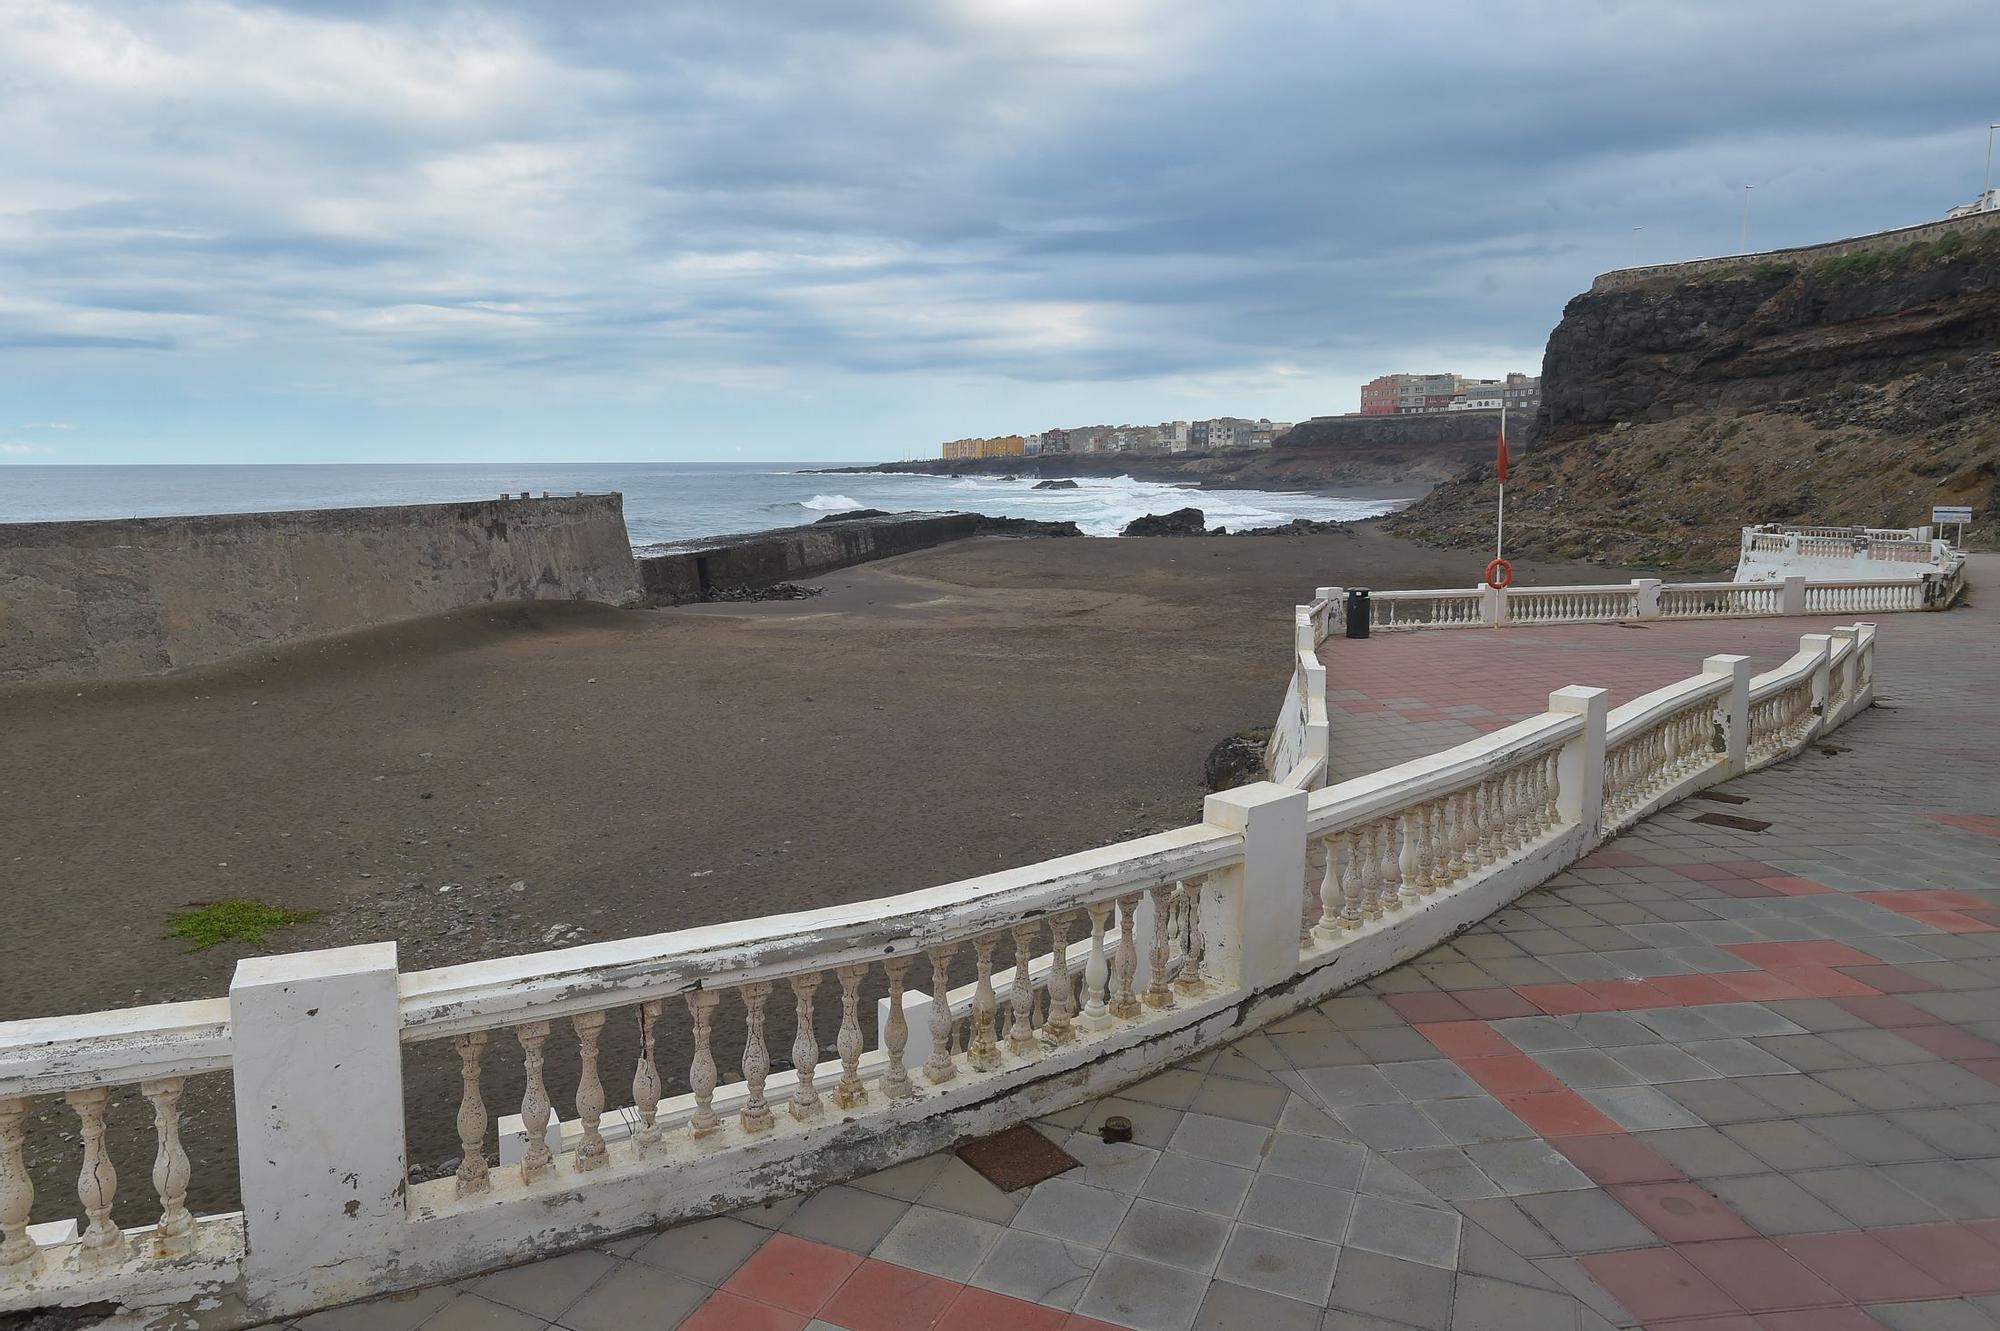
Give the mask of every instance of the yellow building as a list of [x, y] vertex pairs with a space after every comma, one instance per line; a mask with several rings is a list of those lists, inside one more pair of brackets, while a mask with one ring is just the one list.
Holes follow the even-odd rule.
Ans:
[[980, 459], [1005, 456], [1022, 456], [1025, 452], [1025, 438], [1017, 434], [990, 438], [968, 438], [944, 442], [941, 455], [946, 460], [961, 459]]

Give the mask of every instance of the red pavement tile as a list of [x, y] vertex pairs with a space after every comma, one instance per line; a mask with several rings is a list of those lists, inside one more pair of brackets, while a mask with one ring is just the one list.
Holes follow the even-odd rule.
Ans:
[[1714, 863], [1711, 867], [1729, 871], [1736, 876], [1749, 879], [1756, 879], [1776, 876], [1779, 871], [1769, 865], [1756, 861], [1727, 861]]
[[861, 1258], [845, 1251], [780, 1233], [771, 1235], [758, 1250], [722, 1287], [724, 1291], [809, 1315], [815, 1313], [861, 1263]]
[[1063, 1331], [1126, 1331], [1123, 1328], [1078, 1314], [1070, 1314], [1062, 1324]]
[[1852, 1231], [1784, 1237], [1776, 1241], [1801, 1263], [1846, 1296], [1862, 1304], [1943, 1297], [1951, 1292], [1938, 1280], [1917, 1268], [1869, 1233]]
[[1975, 1230], [1958, 1224], [1944, 1223], [1870, 1231], [1873, 1236], [1918, 1268], [1957, 1293], [1972, 1294], [2000, 1291], [2000, 1249], [1981, 1239]]
[[1724, 945], [1724, 950], [1768, 970], [1809, 966], [1824, 967], [1867, 966], [1877, 965], [1877, 959], [1847, 944], [1826, 940], [1754, 943]]
[[[1647, 1323], [1641, 1331], [1764, 1331], [1757, 1321], [1747, 1314], [1739, 1314]], [[1871, 1331], [1879, 1331], [1879, 1327], [1871, 1327]]]
[[1625, 1209], [1667, 1243], [1758, 1237], [1757, 1233], [1718, 1198], [1699, 1185], [1685, 1180], [1614, 1185], [1606, 1189]]
[[1539, 1015], [1541, 1010], [1510, 988], [1487, 988], [1485, 989], [1451, 991], [1451, 996], [1456, 999], [1474, 1016], [1483, 1020], [1495, 1020], [1514, 1017]]
[[1738, 1000], [1767, 1001], [1802, 998], [1810, 996], [1798, 986], [1781, 976], [1766, 972], [1730, 972], [1717, 975], [1717, 980], [1740, 995]]
[[1548, 1015], [1559, 1016], [1607, 1010], [1601, 1001], [1573, 983], [1550, 984], [1519, 986], [1517, 993]]
[[1792, 876], [1771, 877], [1755, 880], [1785, 896], [1794, 896], [1836, 894], [1836, 889], [1807, 878]]
[[1621, 868], [1644, 867], [1649, 863], [1640, 857], [1629, 852], [1606, 849], [1600, 849], [1576, 861], [1572, 868]]
[[1484, 1021], [1459, 1021], [1444, 1023], [1419, 1023], [1414, 1029], [1449, 1058], [1460, 1061], [1489, 1057], [1515, 1055], [1521, 1051]]
[[1544, 1139], [1625, 1133], [1622, 1127], [1576, 1093], [1565, 1089], [1551, 1093], [1501, 1094], [1496, 1097], [1513, 1113]]
[[1651, 977], [1649, 984], [1672, 1000], [1671, 1004], [1684, 1006], [1742, 1002], [1742, 994], [1724, 984], [1714, 974], [1689, 974], [1685, 975]]
[[1758, 1237], [1678, 1244], [1677, 1251], [1742, 1307], [1754, 1313], [1821, 1306], [1845, 1302], [1837, 1290], [1819, 1278], [1770, 1239]]
[[1941, 889], [1865, 892], [1853, 894], [1858, 898], [1900, 913], [1908, 913], [1913, 910], [1936, 911], [1952, 911], [1987, 908], [1988, 903], [1967, 893]]
[[1080, 1327], [1096, 1325], [1085, 1319], [1072, 1323], [1067, 1312], [973, 1287], [965, 1287], [936, 1324], [935, 1331], [1062, 1331], [1066, 1324]]
[[725, 1292], [719, 1292], [706, 1299], [680, 1326], [680, 1331], [802, 1331], [809, 1319], [805, 1315], [769, 1306]]
[[1448, 993], [1432, 991], [1421, 991], [1386, 995], [1385, 1000], [1409, 1024], [1471, 1020], [1475, 1015]]
[[881, 1261], [866, 1258], [822, 1307], [818, 1317], [854, 1331], [930, 1331], [964, 1288], [957, 1283]]
[[1630, 1313], [1645, 1322], [1739, 1312], [1741, 1307], [1673, 1248], [1662, 1247], [1583, 1255], [1577, 1259], [1587, 1273]]
[[1960, 1060], [1958, 1065], [1990, 1081], [2000, 1084], [2000, 1059], [1984, 1059], [1982, 1060]]
[[1992, 911], [1966, 912], [1947, 910], [1912, 910], [1904, 913], [1913, 920], [1947, 933], [1970, 933], [2000, 931], [2000, 922], [1988, 917], [1993, 915]]
[[1887, 995], [1832, 999], [1834, 1004], [1853, 1015], [1858, 1016], [1880, 1028], [1891, 1029], [1942, 1024], [1936, 1016], [1902, 1000]]
[[1549, 1142], [1590, 1178], [1601, 1186], [1621, 1184], [1673, 1182], [1683, 1181], [1685, 1177], [1679, 1169], [1628, 1133], [1613, 1135], [1554, 1138]]
[[1943, 987], [1936, 983], [1911, 974], [1899, 967], [1879, 964], [1843, 966], [1842, 973], [1868, 984], [1880, 993], [1933, 992]]
[[1714, 881], [1762, 876], [1775, 876], [1777, 871], [1768, 866], [1758, 865], [1756, 874], [1746, 874], [1740, 869], [1717, 863], [1691, 863], [1672, 866], [1676, 872], [1687, 878], [1697, 881]]
[[1930, 814], [1925, 816], [1931, 820], [1992, 836], [2000, 837], [2000, 817], [1985, 815], [1947, 814]]
[[1840, 970], [1825, 966], [1803, 966], [1799, 967], [1780, 967], [1768, 973], [1794, 987], [1807, 997], [1824, 998], [1865, 995], [1879, 991], [1856, 974], [1863, 969], [1881, 969], [1856, 967]]
[[1495, 1095], [1513, 1095], [1557, 1092], [1565, 1089], [1561, 1081], [1525, 1054], [1513, 1053], [1507, 1055], [1459, 1060], [1459, 1067], [1483, 1088]]
[[1942, 1058], [1976, 1060], [1985, 1060], [2000, 1057], [2000, 1045], [1953, 1026], [1936, 1025], [1900, 1030], [1899, 1034], [1902, 1038]]
[[1586, 980], [1578, 983], [1578, 987], [1592, 997], [1608, 1005], [1603, 1011], [1626, 1011], [1664, 1007], [1673, 1005], [1662, 992], [1645, 980]]
[[1788, 895], [1777, 888], [1762, 882], [1736, 879], [1709, 880], [1708, 885], [1725, 895], [1740, 899], [1763, 898]]

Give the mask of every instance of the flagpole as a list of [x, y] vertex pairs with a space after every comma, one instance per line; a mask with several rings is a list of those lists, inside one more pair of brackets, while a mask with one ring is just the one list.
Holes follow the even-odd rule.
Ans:
[[[1496, 560], [1503, 558], [1504, 506], [1504, 492], [1505, 484], [1504, 473], [1498, 483], [1498, 508], [1496, 516]], [[1502, 414], [1500, 424], [1500, 436], [1504, 445], [1507, 404], [1503, 396]]]

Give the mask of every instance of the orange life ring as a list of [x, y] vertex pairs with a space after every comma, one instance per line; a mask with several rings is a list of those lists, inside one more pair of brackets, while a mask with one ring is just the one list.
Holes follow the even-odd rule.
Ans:
[[1510, 563], [1502, 558], [1495, 558], [1485, 568], [1485, 579], [1488, 586], [1496, 589], [1503, 589], [1511, 585], [1513, 573]]

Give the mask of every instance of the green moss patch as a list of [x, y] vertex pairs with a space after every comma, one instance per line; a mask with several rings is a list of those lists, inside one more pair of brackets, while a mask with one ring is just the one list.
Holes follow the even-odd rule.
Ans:
[[252, 899], [226, 899], [175, 913], [169, 918], [167, 937], [190, 941], [190, 951], [205, 950], [223, 942], [239, 941], [260, 945], [268, 933], [274, 930], [317, 920], [319, 912], [276, 908]]

